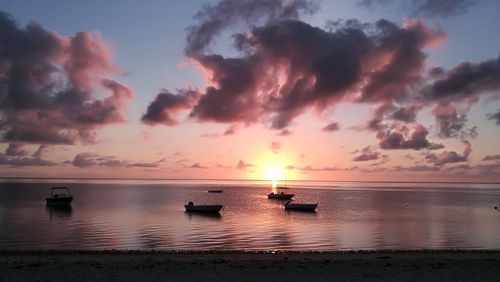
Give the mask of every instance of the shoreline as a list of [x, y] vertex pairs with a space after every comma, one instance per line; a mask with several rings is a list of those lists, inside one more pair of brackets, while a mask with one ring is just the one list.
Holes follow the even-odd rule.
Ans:
[[163, 251], [159, 250], [145, 251], [115, 250], [96, 251], [78, 250], [65, 251], [43, 250], [8, 251], [3, 249], [0, 253], [0, 281], [156, 281], [160, 280], [177, 281], [193, 280], [198, 281], [383, 281], [441, 281], [445, 280], [466, 281], [498, 281], [500, 277], [500, 250], [393, 250], [371, 251], [331, 251], [325, 252], [307, 251], [301, 252], [279, 251]]

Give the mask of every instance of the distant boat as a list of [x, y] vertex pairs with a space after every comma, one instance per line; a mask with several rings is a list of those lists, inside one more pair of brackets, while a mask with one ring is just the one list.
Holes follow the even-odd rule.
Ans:
[[309, 203], [294, 203], [291, 201], [289, 201], [284, 204], [285, 210], [290, 210], [309, 211], [313, 211], [317, 208], [318, 204], [316, 203], [313, 204]]
[[208, 190], [208, 193], [223, 193], [223, 190], [220, 190], [217, 189], [213, 190]]
[[214, 213], [219, 213], [219, 212], [223, 207], [223, 205], [194, 205], [194, 203], [192, 202], [187, 203], [189, 204], [184, 205], [186, 210], [186, 212], [195, 212]]
[[52, 187], [51, 191], [51, 195], [48, 199], [47, 197], [46, 200], [47, 205], [68, 205], [72, 202], [73, 198], [68, 188], [66, 187]]
[[268, 199], [274, 199], [287, 200], [291, 200], [295, 195], [296, 194], [291, 194], [282, 192], [278, 192], [276, 193], [272, 192], [268, 194]]

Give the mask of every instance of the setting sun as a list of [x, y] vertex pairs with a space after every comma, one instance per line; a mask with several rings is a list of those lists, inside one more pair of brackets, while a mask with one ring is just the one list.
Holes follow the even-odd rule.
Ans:
[[264, 166], [263, 170], [264, 178], [267, 180], [271, 180], [272, 182], [272, 186], [275, 187], [277, 186], [277, 181], [285, 178], [285, 174], [283, 169], [280, 165], [274, 164], [269, 164]]

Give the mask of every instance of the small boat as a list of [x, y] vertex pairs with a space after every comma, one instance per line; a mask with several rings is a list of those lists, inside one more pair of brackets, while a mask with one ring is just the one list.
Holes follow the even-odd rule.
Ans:
[[216, 189], [214, 190], [208, 190], [208, 193], [223, 193], [223, 190]]
[[66, 187], [52, 187], [51, 194], [50, 198], [46, 198], [46, 201], [47, 205], [68, 205], [72, 202], [73, 198], [68, 188]]
[[287, 201], [284, 206], [285, 210], [292, 210], [309, 211], [313, 211], [317, 208], [318, 204], [316, 203], [310, 204], [312, 203], [292, 203], [292, 201]]
[[278, 192], [276, 193], [272, 192], [268, 194], [268, 199], [274, 199], [287, 200], [291, 200], [295, 195], [296, 194], [291, 194], [282, 192]]
[[215, 213], [219, 213], [219, 212], [223, 207], [223, 205], [194, 205], [194, 203], [192, 202], [187, 203], [189, 204], [184, 205], [186, 210], [186, 212], [196, 212]]

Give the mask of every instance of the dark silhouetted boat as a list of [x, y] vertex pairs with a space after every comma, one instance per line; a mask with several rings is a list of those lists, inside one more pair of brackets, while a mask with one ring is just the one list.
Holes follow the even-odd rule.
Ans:
[[280, 191], [275, 192], [277, 193], [273, 192], [269, 193], [268, 195], [268, 199], [272, 199], [287, 200], [291, 200], [295, 195], [296, 194], [287, 193]]
[[285, 210], [289, 210], [308, 211], [315, 211], [318, 205], [317, 203], [294, 203], [291, 201], [289, 201], [284, 204]]
[[208, 193], [223, 193], [223, 190], [217, 189], [213, 189], [215, 190], [208, 190]]
[[192, 202], [187, 203], [189, 204], [183, 205], [185, 206], [186, 212], [194, 212], [213, 213], [219, 213], [219, 212], [223, 207], [223, 205], [194, 205], [194, 203]]
[[51, 191], [51, 195], [48, 199], [47, 197], [46, 200], [47, 205], [52, 205], [50, 206], [57, 205], [68, 205], [72, 202], [73, 198], [68, 188], [66, 187], [52, 187]]

